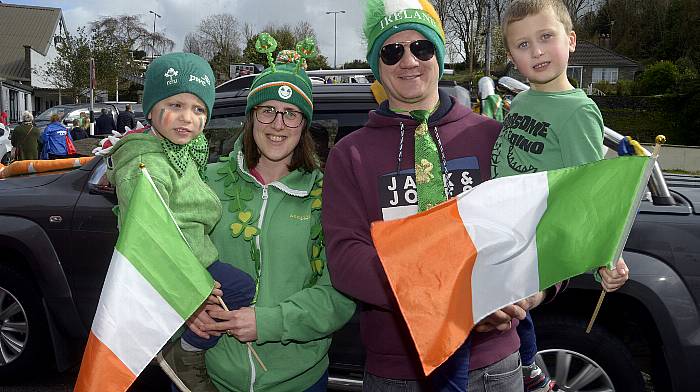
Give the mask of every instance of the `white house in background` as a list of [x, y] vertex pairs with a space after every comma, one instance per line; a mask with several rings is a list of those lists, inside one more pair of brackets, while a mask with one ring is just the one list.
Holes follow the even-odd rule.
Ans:
[[17, 122], [24, 110], [39, 112], [60, 103], [60, 93], [39, 76], [40, 68], [57, 57], [56, 42], [66, 33], [66, 25], [60, 8], [42, 7], [0, 3], [0, 19], [2, 26], [0, 30], [0, 108], [9, 114], [10, 121]]

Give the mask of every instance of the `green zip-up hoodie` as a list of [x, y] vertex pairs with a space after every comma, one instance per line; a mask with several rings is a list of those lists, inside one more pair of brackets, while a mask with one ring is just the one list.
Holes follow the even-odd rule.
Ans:
[[[255, 277], [260, 274], [255, 312], [256, 316], [257, 340], [252, 344], [269, 371], [264, 371], [250, 355], [246, 346], [234, 338], [224, 335], [215, 347], [207, 351], [206, 358], [208, 372], [219, 389], [226, 391], [303, 391], [318, 381], [328, 367], [328, 352], [332, 333], [342, 327], [354, 314], [355, 303], [332, 288], [325, 263], [320, 222], [322, 175], [317, 169], [311, 173], [297, 170], [268, 185], [262, 185], [247, 171], [239, 137], [228, 160], [209, 165], [207, 172], [208, 182], [224, 204], [224, 214], [211, 236], [219, 251], [221, 261], [229, 263]], [[258, 264], [254, 260], [256, 249], [260, 250]]]
[[183, 175], [179, 175], [169, 162], [161, 146], [161, 141], [149, 133], [134, 133], [123, 137], [112, 149], [106, 158], [108, 169], [107, 173], [108, 179], [116, 188], [119, 206], [118, 210], [119, 222], [123, 222], [136, 181], [141, 175], [139, 164], [144, 164], [165, 202], [169, 207], [177, 223], [194, 254], [205, 268], [218, 258], [217, 251], [208, 235], [219, 220], [222, 208], [219, 199], [214, 193], [201, 179], [195, 163], [190, 161]]

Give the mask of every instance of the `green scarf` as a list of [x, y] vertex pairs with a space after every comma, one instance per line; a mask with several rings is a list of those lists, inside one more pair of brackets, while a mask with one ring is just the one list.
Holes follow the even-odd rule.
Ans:
[[190, 160], [196, 164], [200, 176], [203, 180], [207, 180], [205, 175], [209, 152], [208, 147], [208, 143], [203, 133], [184, 145], [175, 144], [165, 137], [161, 137], [161, 145], [170, 163], [179, 175], [183, 175]]
[[417, 187], [418, 201], [419, 211], [424, 211], [446, 200], [444, 188], [444, 182], [441, 168], [439, 154], [437, 146], [430, 134], [428, 126], [428, 120], [432, 111], [424, 110], [414, 110], [409, 113], [412, 118], [419, 123], [415, 131], [415, 146], [414, 150], [415, 164], [415, 176]]

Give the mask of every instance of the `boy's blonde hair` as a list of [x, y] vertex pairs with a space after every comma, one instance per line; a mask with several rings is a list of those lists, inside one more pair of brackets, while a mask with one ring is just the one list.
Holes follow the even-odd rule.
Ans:
[[506, 49], [508, 52], [507, 32], [507, 28], [509, 24], [523, 19], [528, 16], [536, 14], [551, 8], [557, 18], [563, 25], [567, 33], [573, 32], [573, 24], [568, 10], [565, 4], [560, 0], [513, 0], [507, 7], [502, 17], [501, 23], [501, 27], [503, 39]]

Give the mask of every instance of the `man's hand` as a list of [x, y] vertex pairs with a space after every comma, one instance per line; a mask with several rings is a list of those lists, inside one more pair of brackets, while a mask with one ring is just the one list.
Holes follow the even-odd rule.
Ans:
[[598, 271], [601, 277], [601, 285], [606, 292], [611, 292], [616, 290], [623, 286], [629, 277], [629, 270], [622, 258], [617, 261], [615, 268], [611, 270], [606, 267], [599, 268]]
[[225, 331], [240, 341], [245, 342], [255, 341], [257, 338], [257, 329], [256, 324], [255, 309], [251, 307], [245, 307], [232, 311], [227, 311], [219, 310], [210, 312], [209, 315], [222, 321], [210, 323], [206, 323], [205, 327], [207, 331]]
[[491, 314], [477, 324], [474, 331], [481, 332], [488, 332], [495, 329], [501, 331], [509, 330], [512, 326], [512, 319], [516, 318], [520, 320], [524, 319], [527, 311], [539, 305], [544, 299], [544, 292], [539, 292], [531, 296], [514, 304], [502, 308]]

